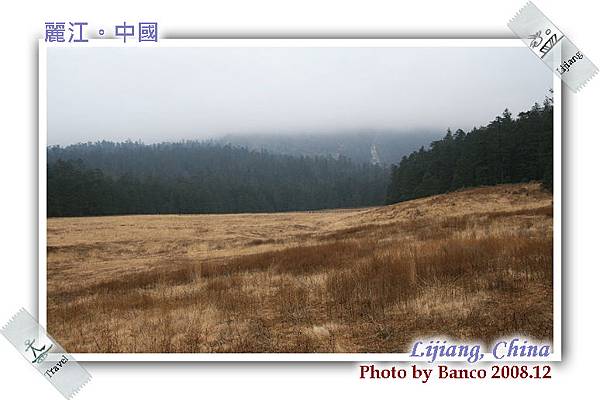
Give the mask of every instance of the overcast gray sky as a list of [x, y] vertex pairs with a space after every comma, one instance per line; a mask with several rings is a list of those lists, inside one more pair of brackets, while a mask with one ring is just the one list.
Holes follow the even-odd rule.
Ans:
[[536, 101], [542, 101], [552, 85], [552, 73], [526, 48], [49, 48], [48, 53], [48, 144], [64, 144], [101, 140], [141, 140], [147, 143], [216, 137], [231, 133], [303, 133], [352, 131], [368, 129], [396, 129], [408, 132], [411, 128], [466, 129], [486, 124], [507, 107], [515, 114], [529, 108]]

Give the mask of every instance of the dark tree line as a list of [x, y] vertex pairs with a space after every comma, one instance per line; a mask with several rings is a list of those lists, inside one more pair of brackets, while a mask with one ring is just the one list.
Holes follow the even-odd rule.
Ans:
[[551, 98], [547, 98], [543, 105], [535, 104], [529, 111], [520, 113], [515, 120], [508, 110], [484, 127], [474, 128], [467, 133], [459, 129], [453, 134], [449, 129], [444, 139], [432, 142], [428, 150], [422, 147], [408, 156], [403, 157], [399, 164], [391, 166], [391, 178], [387, 194], [387, 204], [443, 193], [461, 188], [496, 184], [525, 182], [534, 180], [542, 181], [545, 187], [551, 189], [553, 181], [553, 106]]
[[347, 157], [317, 156], [294, 156], [254, 150], [237, 146], [195, 141], [146, 145], [138, 142], [102, 142], [79, 144], [65, 147], [53, 146], [47, 148], [48, 164], [47, 186], [48, 216], [72, 216], [176, 213], [220, 213], [297, 211], [377, 205], [403, 201], [469, 187], [538, 180], [551, 189], [553, 180], [553, 99], [547, 98], [543, 105], [536, 104], [529, 110], [513, 118], [508, 110], [484, 127], [474, 128], [470, 132], [448, 130], [446, 136], [406, 156], [390, 170], [381, 166], [354, 162]]
[[389, 171], [379, 166], [352, 163], [349, 158], [315, 157], [298, 157], [274, 154], [264, 151], [252, 151], [245, 148], [210, 143], [190, 142], [154, 144], [98, 142], [61, 147], [48, 147], [48, 170], [47, 181], [48, 217], [131, 214], [268, 212], [368, 206], [384, 203]]

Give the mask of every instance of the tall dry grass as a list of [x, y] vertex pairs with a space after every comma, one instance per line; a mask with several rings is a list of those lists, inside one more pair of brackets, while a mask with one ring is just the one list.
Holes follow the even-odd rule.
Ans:
[[468, 340], [490, 341], [498, 337], [516, 332], [537, 338], [552, 338], [552, 197], [534, 184], [475, 189], [378, 208], [312, 213], [303, 213], [194, 216], [142, 216], [48, 220], [48, 330], [71, 352], [405, 352], [413, 337], [438, 334]]

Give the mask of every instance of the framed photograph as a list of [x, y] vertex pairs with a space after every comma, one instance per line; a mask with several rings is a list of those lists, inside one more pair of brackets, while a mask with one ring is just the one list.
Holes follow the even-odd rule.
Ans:
[[550, 361], [561, 360], [561, 81], [518, 39], [229, 39], [162, 40], [151, 45], [103, 39], [81, 45], [39, 45], [39, 147], [39, 310], [40, 324], [80, 361], [407, 361], [416, 342], [443, 337], [447, 342], [489, 345], [505, 338], [551, 345]]

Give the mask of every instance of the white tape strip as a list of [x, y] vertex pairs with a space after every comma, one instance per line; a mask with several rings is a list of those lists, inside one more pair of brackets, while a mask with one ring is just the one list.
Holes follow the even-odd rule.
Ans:
[[598, 72], [598, 68], [532, 3], [528, 2], [508, 24], [509, 28], [528, 45], [531, 50], [550, 68], [551, 68], [572, 91], [577, 92]]
[[2, 333], [29, 362], [68, 399], [74, 396], [91, 378], [90, 374], [80, 365], [76, 362], [72, 355], [68, 354], [55, 340], [50, 337], [38, 323], [25, 309], [21, 309], [2, 329]]

